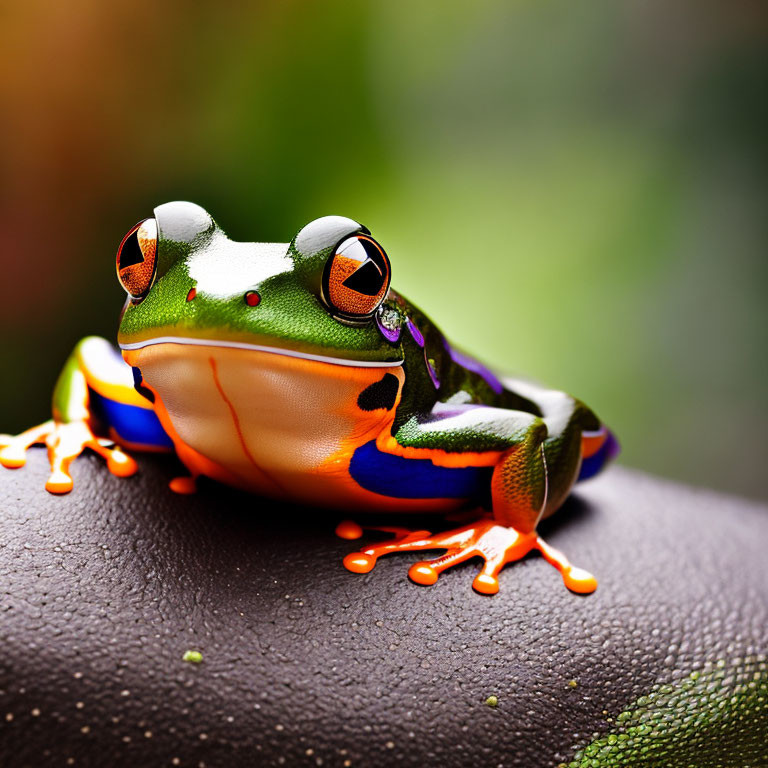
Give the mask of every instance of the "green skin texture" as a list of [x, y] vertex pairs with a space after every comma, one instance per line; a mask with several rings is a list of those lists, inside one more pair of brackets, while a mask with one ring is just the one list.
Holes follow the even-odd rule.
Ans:
[[641, 697], [611, 721], [614, 727], [606, 734], [597, 737], [588, 745], [575, 751], [572, 762], [559, 764], [558, 768], [658, 768], [665, 766], [680, 768], [700, 768], [711, 765], [732, 768], [756, 768], [751, 762], [745, 762], [738, 756], [759, 753], [768, 732], [768, 667], [764, 657], [746, 657], [709, 663], [685, 678], [671, 683], [655, 685], [649, 694]]
[[85, 398], [87, 386], [81, 372], [79, 357], [80, 348], [85, 340], [81, 340], [77, 345], [68, 359], [58, 377], [53, 396], [53, 417], [59, 421], [70, 422], [84, 417], [82, 404]]
[[[117, 338], [121, 344], [161, 336], [184, 336], [246, 342], [349, 360], [372, 361], [403, 361], [405, 379], [391, 434], [402, 446], [456, 452], [504, 451], [513, 447], [524, 447], [536, 460], [543, 441], [549, 494], [554, 509], [567, 494], [580, 458], [580, 431], [597, 429], [601, 424], [591, 411], [578, 400], [572, 400], [567, 424], [554, 432], [546, 428], [540, 417], [546, 416], [535, 394], [526, 398], [507, 388], [498, 394], [483, 377], [455, 363], [447, 351], [443, 334], [422, 311], [391, 289], [383, 305], [414, 322], [426, 341], [423, 350], [404, 326], [398, 342], [386, 341], [372, 318], [356, 326], [338, 321], [320, 298], [323, 269], [337, 242], [308, 255], [298, 250], [295, 236], [288, 249], [291, 267], [250, 287], [262, 297], [258, 307], [245, 307], [242, 294], [222, 300], [200, 291], [191, 303], [185, 300], [195, 281], [190, 277], [189, 264], [197, 255], [237, 248], [212, 219], [206, 218], [198, 231], [184, 241], [168, 239], [163, 233], [161, 209], [157, 211], [159, 228], [156, 278], [149, 292], [140, 302], [126, 302]], [[494, 407], [499, 413], [476, 426], [435, 430], [421, 427], [438, 401], [445, 402], [459, 393], [465, 402]], [[543, 485], [538, 477], [532, 481], [531, 504], [543, 501]], [[433, 385], [424, 355], [428, 355], [440, 382], [439, 391]]]

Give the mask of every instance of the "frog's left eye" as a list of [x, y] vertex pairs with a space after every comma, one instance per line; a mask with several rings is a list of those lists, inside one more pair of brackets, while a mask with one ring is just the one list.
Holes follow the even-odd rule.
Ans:
[[343, 240], [334, 250], [326, 263], [322, 283], [323, 297], [326, 303], [335, 315], [351, 320], [364, 320], [372, 315], [384, 299], [389, 288], [391, 273], [389, 260], [383, 248], [370, 235], [358, 233]]
[[145, 297], [154, 280], [156, 268], [157, 244], [157, 224], [154, 217], [143, 221], [133, 227], [123, 239], [117, 252], [116, 265], [118, 279], [124, 289], [135, 301]]

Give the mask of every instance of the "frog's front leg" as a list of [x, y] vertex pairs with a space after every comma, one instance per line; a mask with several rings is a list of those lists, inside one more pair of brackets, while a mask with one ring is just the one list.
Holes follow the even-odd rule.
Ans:
[[[441, 435], [446, 446], [461, 445], [468, 462], [487, 460], [493, 467], [491, 481], [492, 517], [484, 517], [457, 529], [434, 535], [426, 531], [409, 532], [401, 528], [393, 540], [372, 546], [346, 557], [344, 563], [349, 570], [362, 573], [371, 570], [379, 556], [400, 551], [444, 549], [446, 553], [439, 558], [414, 564], [409, 571], [410, 578], [419, 584], [433, 584], [444, 570], [474, 557], [481, 557], [484, 565], [472, 584], [477, 591], [490, 595], [498, 591], [498, 574], [507, 563], [520, 559], [535, 548], [560, 571], [567, 587], [576, 592], [592, 592], [597, 582], [589, 573], [571, 565], [563, 554], [548, 545], [536, 534], [536, 525], [544, 513], [552, 510], [548, 503], [551, 494], [558, 504], [565, 497], [579, 469], [582, 425], [588, 414], [579, 403], [569, 399], [559, 401], [557, 411], [542, 410], [542, 417], [524, 412], [474, 406], [459, 409], [440, 406], [426, 419], [412, 419], [396, 434], [398, 446], [419, 449], [435, 443], [435, 434]], [[433, 461], [455, 462], [457, 457], [443, 451], [432, 451]], [[495, 441], [499, 450], [489, 451], [487, 446]]]
[[[128, 400], [135, 407], [148, 408], [133, 389], [130, 368], [119, 359], [114, 359], [115, 353], [106, 340], [89, 336], [78, 343], [68, 359], [56, 383], [53, 398], [53, 418], [16, 436], [0, 435], [0, 464], [8, 468], [19, 468], [26, 463], [26, 450], [33, 444], [43, 443], [47, 446], [51, 472], [45, 487], [51, 493], [67, 493], [73, 488], [73, 481], [69, 471], [70, 463], [88, 447], [106, 460], [108, 468], [113, 474], [124, 477], [132, 475], [137, 469], [136, 462], [109, 438], [95, 434], [90, 384], [98, 379], [101, 389], [108, 388], [113, 402]], [[110, 380], [109, 373], [117, 373]]]

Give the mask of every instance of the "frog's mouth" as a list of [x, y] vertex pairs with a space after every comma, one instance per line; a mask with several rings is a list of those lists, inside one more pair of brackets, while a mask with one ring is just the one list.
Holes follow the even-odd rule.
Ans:
[[356, 360], [329, 356], [276, 347], [245, 342], [172, 336], [162, 336], [135, 342], [118, 344], [122, 350], [128, 351], [141, 349], [149, 346], [161, 344], [174, 344], [213, 347], [222, 347], [264, 352], [337, 365], [351, 367], [380, 368], [400, 366], [404, 363], [402, 359], [386, 361]]

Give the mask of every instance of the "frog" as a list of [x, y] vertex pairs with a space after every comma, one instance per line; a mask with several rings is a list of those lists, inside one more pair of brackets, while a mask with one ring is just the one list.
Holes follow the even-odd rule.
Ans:
[[[353, 573], [368, 573], [383, 555], [436, 550], [444, 554], [412, 564], [407, 574], [414, 583], [432, 586], [447, 569], [479, 556], [482, 565], [471, 584], [479, 594], [496, 594], [502, 568], [536, 550], [558, 570], [566, 587], [577, 594], [595, 591], [597, 580], [540, 537], [537, 524], [561, 508], [576, 483], [597, 475], [619, 453], [617, 439], [588, 406], [570, 395], [520, 378], [504, 378], [452, 343], [423, 311], [391, 287], [391, 258], [365, 225], [344, 216], [324, 216], [303, 226], [289, 243], [246, 243], [230, 239], [207, 211], [192, 202], [163, 203], [122, 237], [115, 261], [117, 279], [126, 293], [115, 345], [94, 335], [77, 342], [54, 387], [51, 419], [20, 434], [0, 436], [0, 465], [13, 469], [23, 466], [30, 446], [45, 444], [51, 471], [44, 487], [53, 495], [72, 491], [71, 463], [87, 450], [102, 456], [110, 473], [127, 479], [139, 469], [134, 455], [146, 452], [174, 452], [185, 472], [169, 481], [171, 491], [189, 495], [202, 477], [263, 497], [339, 512], [393, 514], [393, 526], [368, 526], [390, 537], [348, 553], [342, 564]], [[402, 525], [404, 512], [443, 516], [449, 529], [435, 533]], [[341, 538], [361, 539], [364, 527], [348, 519], [336, 528]]]

